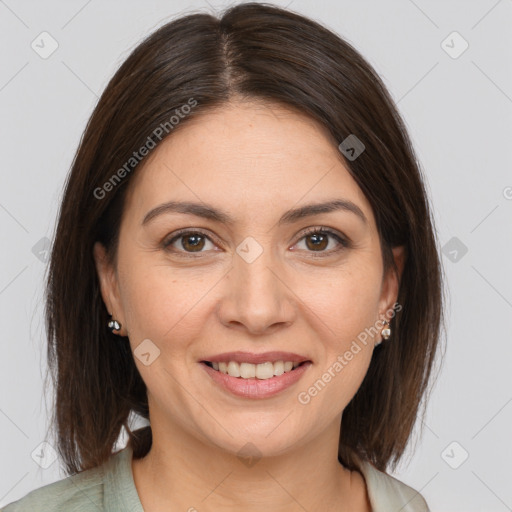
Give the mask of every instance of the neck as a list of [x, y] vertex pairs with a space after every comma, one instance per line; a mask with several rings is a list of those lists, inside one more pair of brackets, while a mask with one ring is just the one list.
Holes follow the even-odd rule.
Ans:
[[153, 441], [151, 451], [142, 459], [132, 461], [132, 469], [137, 490], [145, 512], [157, 512], [174, 508], [191, 512], [212, 510], [259, 512], [263, 510], [272, 510], [276, 512], [317, 511], [370, 511], [364, 480], [359, 473], [349, 471], [340, 464], [337, 457], [340, 422], [341, 418], [313, 440], [278, 455], [260, 457], [257, 453], [250, 455], [251, 445], [247, 445], [239, 454], [234, 454], [192, 436], [177, 425], [162, 424], [152, 421]]

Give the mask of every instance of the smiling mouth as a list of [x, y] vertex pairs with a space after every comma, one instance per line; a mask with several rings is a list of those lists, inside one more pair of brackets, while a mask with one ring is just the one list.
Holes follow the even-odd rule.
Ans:
[[253, 379], [266, 380], [283, 374], [292, 372], [310, 361], [297, 362], [285, 361], [267, 362], [258, 364], [246, 363], [240, 363], [233, 361], [215, 363], [217, 362], [202, 361], [202, 363], [219, 372], [240, 379]]

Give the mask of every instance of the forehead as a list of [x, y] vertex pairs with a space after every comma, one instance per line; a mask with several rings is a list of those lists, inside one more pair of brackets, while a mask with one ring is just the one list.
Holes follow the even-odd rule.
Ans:
[[277, 208], [338, 197], [356, 202], [371, 220], [371, 206], [343, 163], [335, 140], [321, 124], [297, 111], [279, 105], [257, 102], [236, 102], [203, 112], [185, 122], [146, 157], [141, 169], [133, 176], [126, 205], [138, 209], [147, 209], [172, 199], [202, 201], [212, 204], [224, 205], [225, 209], [248, 209], [252, 213], [262, 213], [270, 208]]

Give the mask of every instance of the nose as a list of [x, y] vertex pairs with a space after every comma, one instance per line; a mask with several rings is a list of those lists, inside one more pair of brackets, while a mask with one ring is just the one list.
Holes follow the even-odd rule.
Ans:
[[239, 329], [254, 335], [268, 334], [292, 324], [296, 315], [295, 298], [284, 268], [272, 254], [270, 248], [265, 248], [261, 254], [253, 261], [247, 260], [235, 252], [233, 259], [233, 265], [230, 271], [226, 274], [224, 284], [225, 288], [217, 311], [221, 321], [226, 327]]

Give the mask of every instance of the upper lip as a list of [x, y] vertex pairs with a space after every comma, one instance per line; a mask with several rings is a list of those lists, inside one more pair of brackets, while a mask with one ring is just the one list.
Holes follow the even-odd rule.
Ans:
[[280, 351], [275, 351], [260, 353], [255, 353], [240, 351], [228, 352], [209, 356], [201, 360], [203, 361], [212, 362], [227, 362], [232, 361], [240, 363], [247, 362], [247, 363], [258, 364], [266, 362], [286, 361], [297, 362], [299, 363], [311, 360], [306, 357], [295, 353]]

